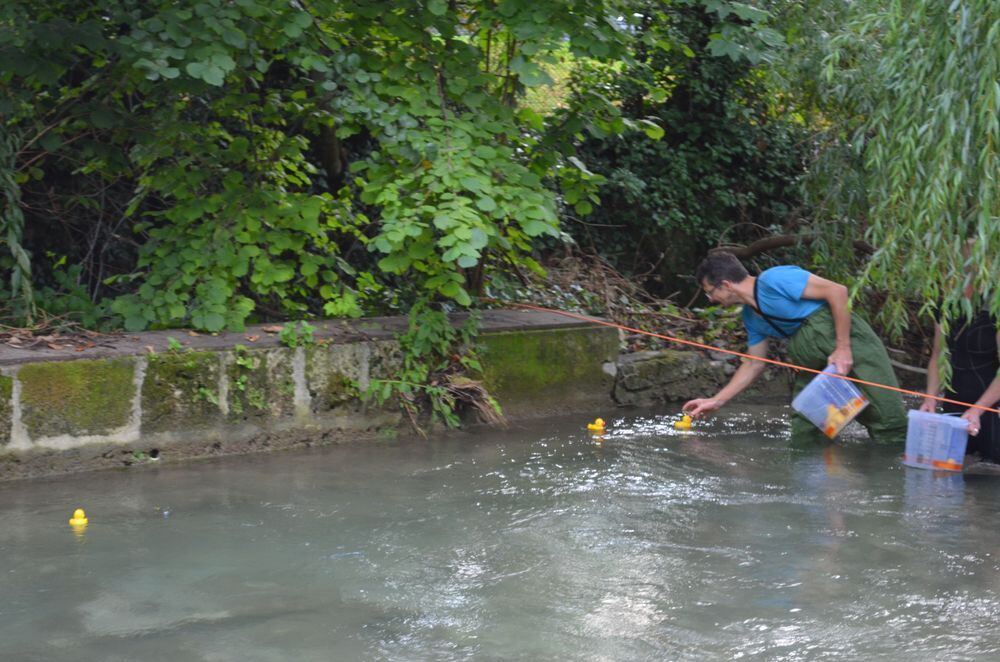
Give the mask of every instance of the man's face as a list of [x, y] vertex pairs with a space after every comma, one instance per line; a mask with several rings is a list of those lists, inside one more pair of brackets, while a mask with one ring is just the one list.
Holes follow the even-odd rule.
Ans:
[[739, 302], [735, 294], [732, 290], [730, 281], [724, 280], [718, 285], [714, 286], [705, 279], [702, 283], [702, 288], [709, 300], [715, 304], [727, 306], [734, 305]]

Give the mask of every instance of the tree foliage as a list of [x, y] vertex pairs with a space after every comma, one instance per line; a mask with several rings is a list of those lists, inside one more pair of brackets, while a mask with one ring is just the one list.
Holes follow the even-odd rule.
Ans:
[[[649, 2], [640, 23], [645, 34], [672, 37], [679, 47], [640, 51], [634, 64], [607, 79], [607, 94], [621, 103], [625, 114], [651, 121], [665, 133], [660, 141], [644, 140], [634, 134], [592, 137], [582, 142], [581, 157], [591, 169], [608, 180], [601, 190], [602, 205], [585, 222], [568, 226], [581, 243], [594, 246], [628, 273], [651, 272], [651, 287], [677, 289], [677, 273], [691, 273], [699, 258], [715, 243], [780, 230], [793, 216], [799, 202], [798, 183], [803, 171], [804, 155], [809, 137], [805, 127], [795, 122], [789, 111], [774, 102], [774, 91], [764, 74], [781, 52], [784, 40], [767, 12], [746, 5], [732, 6], [715, 3], [672, 6]], [[645, 93], [651, 86], [658, 94]]]
[[[416, 296], [440, 296], [467, 306], [487, 254], [521, 262], [534, 236], [558, 234], [554, 194], [541, 183], [549, 175], [578, 186], [582, 179], [562, 175], [566, 127], [550, 127], [535, 113], [519, 112], [514, 102], [522, 89], [546, 79], [540, 64], [565, 39], [578, 54], [607, 59], [627, 57], [630, 35], [614, 1], [576, 0], [559, 3], [317, 0], [292, 4], [270, 0], [163, 2], [49, 0], [43, 3], [7, 2], [0, 11], [0, 77], [6, 161], [4, 223], [13, 287], [29, 284], [30, 257], [45, 275], [67, 253], [84, 258], [80, 275], [94, 297], [118, 293], [112, 306], [129, 329], [188, 324], [203, 329], [240, 328], [246, 319], [306, 314], [353, 315], [386, 275], [388, 284], [413, 284]], [[606, 123], [616, 109], [593, 105], [595, 124]], [[40, 233], [28, 234], [17, 216], [20, 207]], [[20, 289], [22, 303], [30, 302], [31, 291]], [[79, 243], [91, 244], [93, 251], [76, 252]]]
[[899, 331], [906, 321], [906, 297], [914, 297], [951, 318], [975, 305], [963, 295], [971, 287], [994, 312], [1000, 312], [1000, 288], [996, 287], [1000, 264], [1000, 197], [997, 193], [1000, 165], [1000, 6], [989, 0], [955, 0], [951, 2], [918, 1], [902, 2], [833, 3], [847, 19], [823, 47], [826, 54], [818, 97], [832, 126], [828, 155], [837, 155], [838, 174], [827, 167], [819, 179], [826, 193], [818, 220], [829, 228], [853, 228], [878, 249], [856, 282], [892, 292], [881, 316]]
[[[584, 215], [597, 204], [600, 179], [575, 154], [584, 136], [607, 137], [631, 132], [656, 138], [664, 133], [656, 116], [624, 111], [601, 83], [607, 71], [649, 69], [650, 53], [682, 48], [685, 39], [673, 26], [650, 29], [670, 4], [632, 0], [391, 0], [189, 0], [182, 2], [123, 0], [11, 0], [0, 6], [0, 99], [3, 188], [4, 288], [25, 316], [39, 297], [45, 307], [79, 315], [90, 322], [109, 315], [129, 329], [187, 325], [206, 330], [240, 329], [246, 321], [314, 315], [349, 316], [434, 298], [467, 307], [491, 271], [514, 265], [537, 269], [530, 256], [539, 237], [561, 238], [560, 203]], [[548, 83], [547, 65], [564, 53], [599, 68], [581, 74], [572, 106], [544, 116], [519, 103], [526, 89]], [[746, 56], [758, 11], [741, 2], [697, 0], [723, 20], [707, 46], [720, 57]], [[669, 93], [654, 76], [632, 76], [632, 94], [663, 99]]]

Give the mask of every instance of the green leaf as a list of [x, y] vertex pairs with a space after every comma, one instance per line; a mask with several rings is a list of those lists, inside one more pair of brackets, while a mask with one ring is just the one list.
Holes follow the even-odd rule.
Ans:
[[567, 160], [582, 172], [587, 175], [593, 175], [593, 174], [582, 161], [578, 158], [574, 156], [569, 156]]
[[446, 0], [428, 0], [428, 8], [431, 13], [437, 16], [442, 16], [446, 13], [447, 9], [447, 4]]
[[378, 265], [380, 269], [389, 273], [401, 273], [407, 269], [410, 265], [411, 261], [409, 256], [405, 254], [397, 253], [385, 257], [379, 260]]
[[534, 129], [540, 131], [544, 129], [544, 119], [542, 115], [530, 108], [525, 107], [518, 111], [518, 117]]
[[460, 305], [468, 307], [473, 303], [470, 296], [464, 288], [459, 288], [458, 293], [453, 297]]
[[211, 312], [204, 315], [202, 319], [202, 328], [208, 331], [213, 332], [221, 331], [225, 327], [226, 321], [224, 316], [217, 312]]
[[487, 196], [483, 196], [476, 201], [476, 205], [481, 211], [486, 212], [490, 212], [495, 211], [497, 207], [496, 203], [492, 198]]
[[665, 134], [664, 129], [653, 121], [644, 119], [637, 120], [640, 125], [641, 125], [644, 132], [647, 136], [654, 140], [660, 140]]
[[210, 66], [205, 69], [202, 77], [204, 81], [214, 86], [222, 86], [224, 82], [224, 72], [220, 67]]
[[459, 224], [459, 221], [449, 216], [441, 214], [443, 215], [434, 216], [433, 223], [439, 230], [445, 231]]
[[522, 229], [528, 236], [533, 237], [540, 236], [544, 234], [547, 234], [555, 236], [558, 234], [554, 227], [548, 223], [533, 219], [529, 219], [521, 224]]
[[485, 247], [488, 243], [488, 235], [481, 228], [472, 228], [467, 244], [472, 248], [476, 250], [479, 250]]
[[233, 47], [241, 50], [245, 48], [247, 43], [245, 34], [240, 30], [236, 28], [227, 28], [222, 32], [222, 37], [225, 42]]
[[236, 65], [235, 61], [227, 54], [223, 53], [214, 53], [210, 59], [210, 63], [215, 67], [222, 70], [224, 72], [228, 72], [234, 69]]
[[471, 191], [476, 192], [482, 190], [488, 182], [475, 177], [465, 177], [460, 180], [463, 187]]

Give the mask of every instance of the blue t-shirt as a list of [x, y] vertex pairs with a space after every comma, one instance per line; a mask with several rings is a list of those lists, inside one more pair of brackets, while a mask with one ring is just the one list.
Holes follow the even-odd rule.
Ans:
[[[789, 336], [793, 335], [799, 328], [803, 322], [784, 322], [772, 318], [803, 319], [807, 317], [826, 304], [824, 300], [806, 299], [801, 298], [811, 273], [795, 265], [773, 267], [764, 271], [758, 276], [756, 284], [757, 288], [758, 304], [763, 312], [771, 317], [773, 322]], [[742, 313], [743, 322], [748, 336], [748, 344], [752, 346], [768, 338], [779, 338], [783, 337], [769, 322], [765, 320], [749, 305], [744, 305]]]

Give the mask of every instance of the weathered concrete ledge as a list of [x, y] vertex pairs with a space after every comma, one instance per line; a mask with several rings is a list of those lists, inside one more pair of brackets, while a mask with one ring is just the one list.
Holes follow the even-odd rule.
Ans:
[[[282, 345], [277, 334], [262, 325], [237, 334], [197, 335], [178, 330], [104, 337], [100, 343], [84, 350], [0, 348], [0, 479], [136, 465], [166, 459], [230, 454], [393, 435], [402, 424], [397, 409], [366, 406], [358, 395], [374, 379], [395, 377], [402, 358], [395, 337], [406, 328], [406, 318], [370, 318], [354, 322], [315, 322], [314, 343], [293, 348]], [[488, 311], [483, 314], [479, 344], [486, 387], [497, 397], [508, 416], [514, 419], [609, 405], [614, 379], [604, 367], [614, 362], [619, 348], [616, 330], [547, 313]]]
[[[396, 336], [407, 328], [406, 318], [368, 318], [363, 320], [316, 322], [311, 345], [283, 346], [274, 326], [259, 325], [241, 333], [201, 335], [180, 330], [104, 336], [85, 350], [0, 348], [0, 479], [139, 465], [156, 461], [231, 454], [390, 436], [410, 430], [394, 406], [370, 407], [358, 396], [375, 379], [391, 379], [397, 374], [402, 358]], [[512, 420], [569, 412], [606, 413], [614, 406], [646, 406], [672, 403], [716, 392], [735, 370], [738, 361], [724, 354], [666, 350], [620, 355], [617, 330], [548, 313], [512, 311], [485, 311], [478, 340], [485, 384]], [[792, 386], [788, 372], [771, 368], [740, 401], [787, 401]]]

